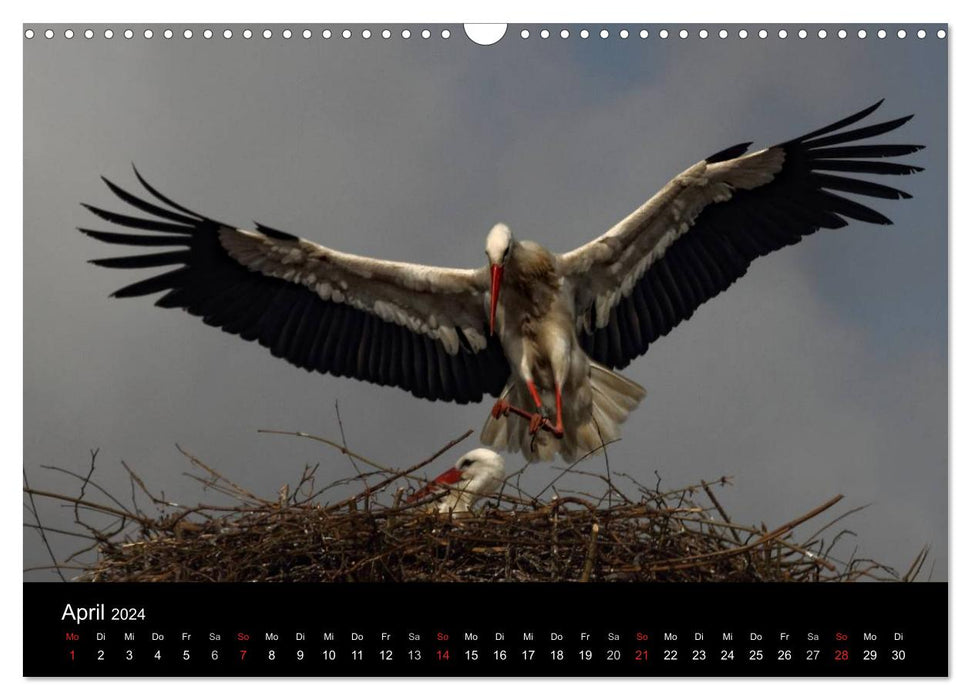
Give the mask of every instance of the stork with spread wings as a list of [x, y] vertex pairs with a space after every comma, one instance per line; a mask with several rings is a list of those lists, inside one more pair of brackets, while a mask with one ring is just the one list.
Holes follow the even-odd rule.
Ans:
[[520, 450], [530, 459], [551, 460], [558, 452], [566, 461], [596, 450], [619, 435], [619, 426], [644, 396], [644, 389], [616, 372], [743, 275], [752, 261], [816, 231], [843, 227], [851, 220], [890, 225], [887, 216], [844, 195], [891, 199], [910, 198], [900, 189], [850, 175], [906, 175], [922, 168], [886, 160], [918, 151], [922, 146], [870, 142], [906, 123], [910, 116], [846, 130], [879, 108], [878, 104], [786, 143], [748, 153], [749, 143], [733, 146], [689, 167], [649, 200], [601, 236], [569, 253], [557, 255], [535, 243], [517, 240], [505, 223], [494, 226], [486, 238], [487, 265], [476, 269], [442, 268], [349, 255], [257, 223], [252, 231], [219, 222], [174, 202], [134, 174], [153, 200], [133, 195], [105, 179], [114, 195], [149, 217], [120, 214], [85, 204], [94, 215], [130, 231], [80, 230], [103, 243], [175, 250], [92, 260], [103, 268], [174, 268], [117, 290], [113, 296], [131, 297], [162, 293], [156, 306], [184, 309], [207, 323], [261, 345], [300, 368], [402, 388], [421, 398], [468, 403], [490, 395], [499, 397], [482, 431], [482, 442], [500, 449]]

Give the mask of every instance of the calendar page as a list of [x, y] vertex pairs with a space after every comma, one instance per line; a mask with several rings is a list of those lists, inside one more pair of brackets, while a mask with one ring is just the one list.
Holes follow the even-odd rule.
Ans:
[[948, 26], [939, 24], [27, 24], [23, 26], [24, 86], [24, 669], [24, 676], [948, 676]]

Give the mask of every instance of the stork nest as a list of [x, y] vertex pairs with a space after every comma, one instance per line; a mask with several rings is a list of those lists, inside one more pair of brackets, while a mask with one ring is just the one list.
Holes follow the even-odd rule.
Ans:
[[[426, 460], [405, 470], [383, 467], [330, 440], [302, 433], [267, 431], [316, 440], [344, 453], [356, 475], [316, 489], [315, 468], [306, 468], [294, 486], [284, 486], [274, 499], [259, 498], [179, 447], [198, 472], [187, 475], [228, 498], [229, 504], [182, 506], [150, 493], [141, 478], [128, 468], [132, 486], [130, 507], [93, 481], [95, 452], [87, 475], [55, 468], [80, 480], [79, 495], [54, 494], [25, 486], [30, 513], [59, 574], [75, 569], [74, 580], [103, 582], [226, 581], [278, 581], [282, 582], [417, 581], [625, 581], [702, 582], [914, 580], [928, 555], [924, 549], [904, 576], [873, 561], [852, 556], [843, 562], [834, 555], [834, 547], [849, 531], [834, 526], [857, 509], [831, 516], [817, 527], [817, 521], [843, 498], [839, 495], [778, 527], [742, 525], [731, 521], [714, 492], [731, 484], [728, 476], [666, 491], [659, 482], [648, 488], [625, 474], [606, 475], [583, 471], [584, 460], [565, 469], [540, 494], [530, 495], [518, 488], [518, 472], [508, 477], [502, 489], [464, 518], [426, 513], [427, 502], [409, 503], [405, 497], [427, 482], [414, 474], [472, 433], [451, 441]], [[45, 526], [38, 519], [35, 498], [53, 498], [73, 506], [77, 536], [88, 538], [89, 546], [60, 563], [54, 557]], [[597, 494], [558, 490], [557, 481], [568, 472], [579, 475], [595, 486]], [[354, 496], [322, 503], [329, 490], [360, 486]], [[88, 494], [97, 491], [110, 502], [93, 502]], [[148, 514], [138, 502], [147, 500], [157, 512]], [[623, 479], [631, 485], [626, 494], [615, 483]], [[97, 555], [92, 563], [77, 562], [93, 552]], [[806, 527], [812, 534], [796, 537]]]

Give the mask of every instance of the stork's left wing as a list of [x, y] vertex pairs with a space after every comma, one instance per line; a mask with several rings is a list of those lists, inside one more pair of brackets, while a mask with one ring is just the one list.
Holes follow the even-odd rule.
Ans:
[[840, 130], [865, 118], [883, 102], [796, 139], [746, 155], [749, 143], [728, 148], [687, 169], [638, 209], [594, 241], [559, 257], [560, 272], [574, 283], [580, 344], [593, 359], [612, 368], [621, 368], [646, 351], [651, 343], [691, 316], [701, 304], [728, 288], [756, 258], [791, 244], [822, 228], [837, 229], [852, 219], [879, 224], [892, 223], [885, 215], [836, 192], [890, 199], [911, 197], [907, 193], [886, 185], [833, 173], [899, 175], [915, 173], [923, 168], [881, 160], [915, 152], [923, 146], [860, 142], [896, 129], [912, 117], [906, 117], [847, 131]]
[[150, 218], [122, 214], [86, 205], [94, 215], [135, 232], [117, 232], [81, 229], [87, 235], [107, 243], [176, 250], [93, 260], [100, 266], [128, 269], [153, 269], [152, 275], [116, 291], [113, 296], [130, 297], [165, 292], [155, 305], [182, 309], [227, 332], [260, 343], [274, 354], [302, 368], [406, 389], [419, 397], [464, 403], [481, 400], [484, 394], [499, 395], [510, 371], [497, 339], [488, 335], [485, 301], [488, 288], [488, 269], [451, 269], [349, 255], [259, 224], [251, 232], [202, 216], [172, 201], [150, 186], [136, 171], [136, 176], [155, 201], [140, 198], [105, 180], [115, 195]]

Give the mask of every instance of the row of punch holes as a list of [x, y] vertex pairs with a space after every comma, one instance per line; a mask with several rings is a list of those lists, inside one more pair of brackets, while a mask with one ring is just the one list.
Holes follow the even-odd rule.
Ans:
[[[710, 32], [706, 29], [670, 31], [666, 29], [657, 30], [657, 38], [664, 39], [676, 36], [681, 39], [688, 39], [693, 35], [700, 39], [715, 37], [726, 39], [734, 34], [740, 39], [748, 39], [751, 35], [765, 40], [771, 36], [786, 40], [791, 35], [803, 40], [813, 35], [820, 39], [825, 39], [831, 36], [830, 32], [821, 28], [812, 35], [804, 28], [791, 33], [785, 29], [772, 30], [761, 29], [751, 32], [743, 28], [732, 32], [725, 29]], [[434, 34], [428, 29], [414, 32], [406, 28], [396, 32], [386, 28], [378, 32], [367, 28], [356, 31], [348, 28], [338, 31], [323, 28], [318, 35], [325, 40], [334, 37], [350, 39], [356, 36], [366, 40], [378, 36], [388, 40], [397, 33], [405, 40], [417, 35], [424, 39], [430, 39]], [[592, 32], [585, 28], [575, 32], [582, 39], [599, 36], [603, 40], [615, 35], [622, 40], [635, 36], [645, 40], [652, 35], [648, 29], [630, 30], [623, 28], [612, 33], [608, 28]], [[568, 40], [573, 34], [570, 29], [551, 30], [544, 28], [533, 33], [525, 27], [518, 33], [523, 40], [536, 36], [544, 40], [554, 36]], [[305, 39], [312, 39], [316, 33], [309, 29], [296, 32], [286, 27], [278, 33], [284, 40], [300, 36]], [[72, 39], [79, 35], [92, 40], [97, 33], [89, 28], [76, 33], [72, 28], [63, 29], [63, 38]], [[52, 29], [47, 29], [40, 33], [32, 28], [26, 28], [24, 34], [25, 38], [32, 39], [37, 35], [52, 40], [58, 34]], [[472, 40], [484, 45], [494, 43], [503, 37], [504, 31], [497, 38], [480, 40], [477, 32], [466, 30]], [[177, 35], [174, 30], [167, 28], [157, 32], [163, 39], [172, 39]], [[217, 36], [217, 32], [209, 28], [199, 31], [199, 35], [206, 40]], [[844, 29], [832, 31], [832, 36], [844, 39], [854, 34]], [[148, 27], [139, 33], [146, 39], [156, 38], [156, 31]], [[257, 34], [249, 28], [240, 31], [238, 35], [245, 39], [252, 39]], [[132, 39], [139, 34], [129, 28], [119, 32], [126, 39]], [[274, 31], [267, 28], [258, 33], [266, 40], [275, 37]], [[185, 39], [192, 39], [197, 34], [187, 27], [180, 34]], [[221, 35], [224, 39], [231, 39], [237, 34], [229, 28], [222, 30]], [[870, 34], [865, 28], [854, 31], [857, 38], [866, 39]], [[451, 30], [446, 28], [436, 32], [443, 39], [449, 39], [452, 35]], [[877, 38], [884, 39], [889, 35], [887, 30], [880, 28], [873, 33]], [[115, 38], [115, 30], [108, 28], [103, 30], [104, 39]], [[919, 40], [929, 36], [925, 29], [919, 29], [914, 34]], [[900, 39], [908, 38], [908, 31], [900, 28], [895, 34]], [[946, 30], [939, 29], [935, 35], [941, 40], [947, 36]]]

